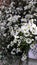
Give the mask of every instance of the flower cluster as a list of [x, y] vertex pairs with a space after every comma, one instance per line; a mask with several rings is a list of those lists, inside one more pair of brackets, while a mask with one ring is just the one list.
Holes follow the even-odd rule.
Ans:
[[[11, 56], [16, 55], [16, 56], [21, 56], [21, 59], [22, 61], [25, 60], [27, 58], [27, 54], [30, 48], [33, 49], [33, 44], [35, 44], [37, 42], [37, 25], [36, 22], [37, 22], [37, 13], [36, 10], [34, 10], [34, 8], [37, 9], [37, 7], [36, 7], [36, 2], [34, 3], [34, 2], [29, 2], [29, 3], [26, 3], [26, 1], [19, 2], [17, 1], [17, 2], [13, 2], [13, 0], [7, 9], [7, 7], [3, 6], [1, 7], [1, 10], [0, 10], [0, 46], [3, 53], [3, 54], [7, 55], [9, 53]], [[0, 57], [2, 53], [0, 52]], [[23, 2], [23, 4], [22, 3]], [[33, 12], [33, 11], [35, 11]], [[24, 4], [25, 3], [25, 4]]]

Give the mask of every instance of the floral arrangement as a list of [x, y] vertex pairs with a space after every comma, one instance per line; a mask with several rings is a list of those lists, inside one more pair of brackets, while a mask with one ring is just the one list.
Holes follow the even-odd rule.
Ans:
[[[9, 54], [8, 53], [12, 56], [16, 56], [14, 55], [19, 56], [21, 56], [21, 60], [24, 61], [26, 59], [27, 59], [28, 52], [30, 48], [33, 49], [35, 48], [35, 44], [37, 41], [37, 23], [36, 25], [37, 19], [37, 15], [36, 11], [37, 7], [36, 6], [36, 2], [32, 2], [26, 3], [26, 1], [19, 2], [14, 2], [12, 1], [8, 8], [4, 6], [1, 6], [0, 15], [0, 49], [3, 51], [0, 51], [0, 58], [2, 58], [2, 53], [5, 55]], [[23, 2], [23, 4], [21, 3]], [[34, 9], [35, 7], [35, 11]], [[24, 4], [25, 3], [27, 4]], [[33, 11], [34, 11], [34, 12], [33, 13]]]

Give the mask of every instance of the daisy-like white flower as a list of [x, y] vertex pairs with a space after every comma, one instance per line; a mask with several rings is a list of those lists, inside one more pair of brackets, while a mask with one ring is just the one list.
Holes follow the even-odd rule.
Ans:
[[17, 47], [21, 46], [20, 45], [20, 43], [18, 43]]
[[36, 26], [35, 30], [32, 31], [33, 36], [34, 35], [37, 35], [37, 28]]
[[26, 43], [30, 44], [31, 42], [32, 44], [32, 39], [28, 38], [26, 38]]
[[15, 52], [13, 52], [17, 50], [14, 48], [13, 48], [11, 52], [12, 55], [15, 55]]
[[26, 6], [25, 5], [24, 10], [27, 10], [28, 8], [28, 6]]
[[23, 19], [22, 17], [21, 22], [27, 22], [27, 21], [24, 17]]
[[0, 12], [0, 16], [2, 14], [1, 10]]
[[29, 25], [27, 26], [31, 27], [33, 23], [34, 20], [32, 18], [31, 21], [30, 19], [28, 23]]
[[14, 18], [17, 22], [18, 18], [22, 17], [19, 15], [14, 15], [13, 19]]
[[2, 55], [0, 55], [0, 60], [2, 57]]
[[22, 27], [21, 25], [21, 32], [25, 33], [29, 31], [29, 29], [27, 25], [23, 25]]
[[4, 36], [5, 38], [7, 34], [6, 33], [2, 35]]
[[24, 54], [23, 53], [21, 60], [21, 61], [25, 61], [27, 58], [28, 57]]
[[11, 54], [14, 55], [15, 55], [15, 52], [11, 51]]
[[21, 42], [21, 40], [18, 40], [18, 44], [17, 47], [19, 47]]
[[14, 38], [17, 39], [19, 38], [19, 36], [15, 35], [14, 34]]
[[26, 32], [24, 33], [25, 37], [28, 37], [30, 34], [29, 30], [28, 32]]
[[35, 34], [36, 29], [36, 25], [34, 24], [33, 23], [31, 27], [30, 28], [30, 32], [31, 30], [32, 34]]
[[15, 2], [11, 2], [10, 7], [13, 7], [13, 4], [15, 4]]
[[17, 39], [15, 38], [13, 41], [13, 43], [17, 43]]
[[34, 41], [34, 39], [31, 40]]
[[35, 40], [37, 40], [37, 36], [35, 36]]
[[22, 7], [17, 7], [16, 10], [19, 11], [23, 10]]
[[29, 19], [33, 17], [32, 15], [28, 14], [24, 17], [27, 19]]
[[10, 46], [10, 44], [8, 44], [7, 47], [8, 49]]
[[10, 31], [11, 35], [14, 35], [14, 33], [13, 29]]
[[11, 41], [10, 44], [11, 48], [14, 44], [13, 41]]
[[6, 19], [9, 21], [12, 21], [13, 17], [12, 19], [12, 15], [11, 14], [10, 18]]
[[34, 49], [35, 48], [35, 44], [31, 44], [30, 47], [32, 49]]
[[37, 27], [36, 27], [34, 35], [37, 35]]
[[17, 48], [16, 53], [20, 52], [21, 51], [20, 48]]
[[37, 16], [37, 13], [32, 14], [35, 16]]
[[17, 29], [16, 30], [15, 35], [19, 35], [17, 34], [22, 30], [19, 28]]

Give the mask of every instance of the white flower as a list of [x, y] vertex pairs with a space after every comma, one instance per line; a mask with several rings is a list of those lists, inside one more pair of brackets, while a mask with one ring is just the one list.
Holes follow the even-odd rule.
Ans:
[[21, 30], [22, 29], [18, 28], [15, 33], [15, 35], [19, 35], [18, 34]]
[[15, 9], [18, 11], [21, 11], [22, 9], [23, 8], [19, 7]]
[[18, 15], [16, 16], [19, 18], [22, 16]]
[[2, 55], [0, 55], [0, 60], [2, 57]]
[[15, 2], [11, 2], [10, 7], [13, 7], [13, 4], [15, 4]]
[[37, 28], [36, 26], [35, 35], [37, 35]]
[[31, 40], [34, 41], [34, 39]]
[[17, 48], [16, 53], [20, 52], [21, 51], [20, 48]]
[[17, 49], [13, 48], [12, 51], [15, 51]]
[[30, 25], [28, 26], [32, 26], [33, 24], [33, 19], [29, 20], [28, 24]]
[[26, 43], [30, 44], [31, 42], [32, 44], [32, 39], [28, 38], [26, 38]]
[[19, 19], [18, 18], [16, 15], [12, 16], [11, 14], [10, 18], [7, 19], [8, 21], [15, 22]]
[[24, 53], [24, 56], [23, 54], [21, 60], [24, 61], [28, 58], [27, 57]]
[[9, 21], [13, 21], [13, 18], [11, 14], [10, 18], [6, 19]]
[[17, 47], [20, 46], [21, 40], [18, 40], [18, 44]]
[[21, 32], [25, 33], [29, 31], [29, 29], [27, 25], [28, 24], [21, 26]]
[[22, 18], [21, 21], [22, 23], [23, 21], [26, 22], [28, 21], [24, 18]]
[[28, 37], [30, 34], [30, 32], [26, 32], [24, 33], [25, 37]]
[[7, 48], [11, 47], [10, 46], [10, 45], [11, 44], [7, 45]]
[[11, 35], [15, 35], [14, 34], [13, 28], [11, 32], [10, 30]]
[[15, 39], [14, 38], [13, 43], [17, 43], [17, 39]]
[[37, 40], [37, 36], [35, 36], [35, 40]]
[[28, 14], [24, 17], [28, 19], [34, 17], [32, 15]]
[[15, 52], [11, 51], [11, 54], [14, 55], [15, 55]]
[[5, 38], [7, 34], [6, 33], [2, 35], [4, 36]]
[[0, 16], [2, 14], [1, 10], [0, 12]]
[[13, 18], [16, 22], [18, 19], [18, 18], [22, 17], [19, 15], [14, 15]]
[[21, 46], [20, 45], [20, 44], [19, 42], [17, 47]]
[[14, 35], [15, 39], [18, 39], [19, 37], [20, 36]]
[[37, 13], [32, 14], [35, 16], [37, 16]]
[[32, 34], [35, 34], [36, 29], [36, 25], [34, 24], [33, 23], [31, 27], [30, 28], [30, 32], [31, 30]]
[[13, 46], [14, 44], [12, 40], [10, 43], [10, 46]]
[[35, 48], [35, 44], [31, 44], [30, 47], [32, 49], [34, 49]]
[[37, 26], [34, 31], [32, 31], [33, 36], [34, 35], [37, 35]]
[[13, 52], [17, 50], [15, 49], [16, 48], [12, 49], [11, 54], [14, 55], [15, 55], [15, 52]]
[[25, 6], [24, 9], [25, 10], [29, 9], [27, 7], [29, 6]]

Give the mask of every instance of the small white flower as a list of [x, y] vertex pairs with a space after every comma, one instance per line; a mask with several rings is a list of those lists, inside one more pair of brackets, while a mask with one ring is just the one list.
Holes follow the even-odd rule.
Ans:
[[24, 18], [22, 18], [21, 21], [22, 23], [23, 21], [26, 22], [28, 21]]
[[26, 10], [28, 6], [26, 6], [25, 5], [24, 10]]
[[16, 31], [15, 35], [19, 35], [18, 34], [21, 30], [19, 27]]
[[24, 61], [28, 58], [27, 57], [24, 53], [24, 56], [23, 54], [21, 60]]
[[36, 29], [36, 25], [34, 24], [33, 23], [31, 27], [30, 28], [30, 32], [31, 30], [32, 34], [35, 34]]
[[25, 25], [21, 26], [21, 32], [25, 33], [29, 31], [29, 29], [26, 23]]
[[10, 43], [10, 46], [13, 46], [14, 45], [12, 40]]
[[2, 14], [1, 10], [0, 12], [0, 16]]
[[11, 35], [15, 35], [14, 34], [13, 28], [11, 32], [10, 30]]
[[34, 17], [32, 15], [28, 14], [24, 17], [28, 19]]
[[35, 16], [37, 16], [37, 13], [32, 14]]
[[34, 41], [34, 39], [31, 40]]
[[7, 48], [11, 47], [10, 46], [10, 45], [11, 44], [7, 45]]
[[17, 47], [21, 46], [20, 45], [20, 44], [19, 42]]
[[16, 53], [20, 52], [21, 51], [20, 48], [17, 48]]
[[31, 44], [30, 47], [32, 49], [34, 49], [35, 48], [35, 44]]
[[15, 39], [18, 39], [20, 37], [15, 35], [14, 34]]
[[17, 49], [13, 48], [12, 51], [15, 51]]
[[25, 37], [27, 37], [31, 34], [29, 32], [25, 32], [27, 33], [24, 33]]
[[2, 55], [0, 55], [0, 60], [2, 57]]
[[9, 21], [12, 21], [13, 18], [11, 14], [10, 18], [6, 19]]
[[37, 36], [35, 36], [35, 40], [37, 40]]
[[7, 34], [6, 33], [2, 35], [4, 36], [5, 38]]
[[15, 4], [15, 2], [11, 2], [10, 7], [13, 7], [13, 4]]
[[28, 38], [26, 38], [26, 43], [30, 44], [31, 42], [32, 44], [32, 39]]
[[17, 39], [15, 39], [14, 38], [13, 43], [17, 43]]
[[18, 15], [16, 16], [19, 18], [22, 16]]
[[15, 49], [12, 49], [11, 54], [14, 55], [15, 55], [15, 52], [13, 52], [17, 49], [13, 48]]
[[15, 55], [15, 52], [11, 51], [11, 54], [14, 55]]

